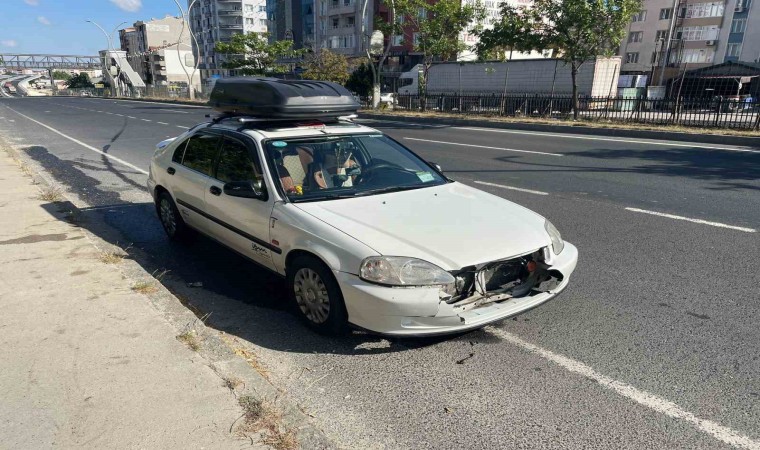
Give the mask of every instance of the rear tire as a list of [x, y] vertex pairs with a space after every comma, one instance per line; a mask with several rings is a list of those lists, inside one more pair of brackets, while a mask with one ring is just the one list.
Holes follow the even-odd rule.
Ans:
[[161, 191], [156, 199], [156, 208], [162, 227], [171, 241], [180, 241], [186, 239], [190, 234], [190, 230], [182, 218], [170, 194], [165, 191]]
[[341, 290], [330, 269], [323, 263], [315, 257], [299, 256], [288, 267], [287, 281], [289, 296], [301, 320], [310, 328], [318, 333], [326, 335], [340, 335], [345, 333], [348, 327], [347, 314]]

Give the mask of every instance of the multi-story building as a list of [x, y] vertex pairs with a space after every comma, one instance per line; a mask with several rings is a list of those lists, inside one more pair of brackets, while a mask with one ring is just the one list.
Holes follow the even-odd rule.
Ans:
[[269, 36], [271, 41], [286, 40], [292, 40], [294, 43], [294, 48], [301, 49], [299, 48], [315, 49], [314, 33], [315, 13], [315, 0], [267, 0], [267, 13], [269, 29]]
[[760, 3], [753, 5], [753, 0], [728, 0], [726, 4], [726, 19], [720, 33], [717, 55], [718, 62], [738, 61], [751, 62], [760, 62]]
[[[492, 29], [494, 24], [500, 19], [502, 5], [507, 3], [516, 8], [530, 6], [533, 0], [462, 0], [462, 4], [468, 4], [474, 6], [478, 5], [484, 8], [485, 16], [481, 24], [472, 23], [470, 27], [475, 28], [476, 25], [480, 25], [484, 29]], [[458, 56], [458, 60], [463, 61], [472, 61], [478, 58], [474, 48], [479, 42], [478, 36], [469, 30], [465, 30], [461, 35], [462, 40], [468, 48]], [[507, 51], [507, 54], [502, 55], [500, 59], [522, 59], [547, 58], [551, 57], [551, 52], [529, 52]]]
[[267, 8], [267, 0], [188, 0], [188, 4], [192, 6], [189, 13], [192, 30], [197, 40], [197, 48], [194, 44], [194, 54], [199, 60], [199, 67], [203, 80], [215, 76], [228, 74], [230, 72], [223, 68], [224, 56], [215, 53], [215, 46], [217, 42], [229, 42], [233, 35], [244, 33], [266, 33], [268, 29]]
[[[372, 0], [315, 0], [315, 13], [314, 40], [316, 46], [352, 57], [363, 55], [367, 44], [362, 37], [362, 24], [363, 22], [365, 35], [370, 36], [373, 31], [373, 14], [376, 2]], [[364, 20], [361, 19], [364, 12]]]
[[760, 13], [757, 8], [751, 9], [751, 0], [677, 0], [648, 0], [643, 3], [643, 9], [633, 17], [626, 36], [621, 43], [619, 53], [622, 58], [622, 73], [644, 75], [649, 78], [649, 84], [661, 85], [685, 69], [694, 69], [726, 61], [756, 61], [760, 55]]

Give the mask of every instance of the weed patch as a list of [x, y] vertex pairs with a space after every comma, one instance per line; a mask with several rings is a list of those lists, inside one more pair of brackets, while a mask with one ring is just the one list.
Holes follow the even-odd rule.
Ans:
[[134, 291], [143, 294], [149, 294], [154, 293], [158, 291], [158, 287], [156, 286], [155, 282], [151, 281], [142, 281], [134, 284], [131, 288]]
[[196, 351], [200, 350], [200, 338], [194, 330], [188, 330], [177, 336], [177, 339], [187, 345], [191, 350]]
[[281, 424], [282, 418], [282, 414], [276, 406], [270, 401], [258, 399], [250, 395], [240, 396], [238, 401], [243, 411], [244, 422], [238, 431], [243, 433], [260, 432], [264, 432], [264, 437], [263, 442], [279, 450], [295, 450], [299, 447], [294, 430], [286, 428]]
[[37, 198], [40, 200], [53, 203], [63, 201], [64, 199], [63, 195], [59, 187], [45, 186], [41, 188], [41, 191]]

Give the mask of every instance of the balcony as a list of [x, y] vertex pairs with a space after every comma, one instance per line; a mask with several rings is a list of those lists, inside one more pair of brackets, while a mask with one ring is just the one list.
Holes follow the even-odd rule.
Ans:
[[242, 16], [243, 12], [242, 9], [227, 9], [225, 10], [218, 10], [217, 12], [219, 16]]
[[237, 29], [243, 30], [243, 24], [241, 23], [236, 23], [234, 24], [219, 24], [219, 28], [222, 29], [228, 29], [232, 30]]

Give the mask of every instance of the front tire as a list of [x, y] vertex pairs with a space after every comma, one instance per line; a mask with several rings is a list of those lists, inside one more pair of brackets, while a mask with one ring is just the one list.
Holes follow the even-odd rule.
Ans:
[[170, 194], [165, 191], [161, 191], [157, 197], [156, 202], [156, 207], [159, 218], [163, 228], [170, 240], [179, 241], [187, 238], [190, 232], [188, 227], [182, 218]]
[[307, 256], [298, 256], [289, 267], [287, 279], [290, 297], [302, 321], [313, 330], [321, 334], [330, 335], [339, 335], [345, 333], [347, 329], [347, 314], [341, 290], [331, 271], [326, 265], [316, 258]]

